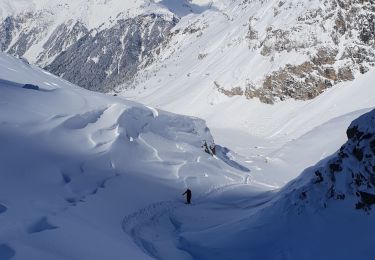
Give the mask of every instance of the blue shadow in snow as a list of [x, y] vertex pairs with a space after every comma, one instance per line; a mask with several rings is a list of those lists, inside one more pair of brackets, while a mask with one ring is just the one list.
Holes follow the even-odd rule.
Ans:
[[227, 164], [232, 167], [245, 172], [250, 172], [250, 169], [246, 168], [246, 167], [241, 165], [235, 161], [234, 161], [228, 157], [228, 153], [231, 151], [228, 148], [220, 146], [221, 145], [217, 145], [215, 146], [216, 152], [216, 156], [226, 163]]

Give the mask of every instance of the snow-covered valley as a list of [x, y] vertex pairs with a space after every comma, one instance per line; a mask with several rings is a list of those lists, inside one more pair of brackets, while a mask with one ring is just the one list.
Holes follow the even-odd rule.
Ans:
[[[375, 202], [375, 32], [375, 5], [374, 1], [272, 0], [92, 0], [82, 1], [62, 0], [2, 0], [0, 4], [0, 136], [0, 260], [141, 259], [251, 259], [261, 260], [340, 259], [372, 259], [375, 240], [375, 219], [372, 207]], [[192, 205], [186, 205], [182, 194], [188, 187], [193, 191]], [[107, 93], [93, 92], [80, 87]]]

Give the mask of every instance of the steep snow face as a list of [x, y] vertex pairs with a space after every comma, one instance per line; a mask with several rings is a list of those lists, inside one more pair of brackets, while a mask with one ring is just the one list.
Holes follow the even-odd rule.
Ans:
[[[200, 149], [203, 140], [211, 146], [213, 139], [203, 120], [164, 112], [116, 97], [95, 93], [80, 88], [2, 52], [0, 58], [0, 177], [0, 259], [31, 259], [118, 259], [122, 258], [149, 259], [148, 255], [134, 244], [132, 234], [123, 232], [122, 223], [124, 217], [146, 208], [150, 214], [156, 208], [165, 210], [184, 206], [181, 194], [188, 186], [193, 190], [193, 203], [206, 196], [212, 190], [220, 186], [244, 181], [249, 170], [232, 162], [218, 149], [216, 158]], [[130, 226], [124, 224], [124, 231]]]

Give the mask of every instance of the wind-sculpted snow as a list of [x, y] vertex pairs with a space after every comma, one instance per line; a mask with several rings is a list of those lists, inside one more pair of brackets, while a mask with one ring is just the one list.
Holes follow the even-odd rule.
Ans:
[[[168, 201], [173, 201], [173, 206], [184, 207], [181, 194], [189, 186], [194, 192], [194, 202], [216, 186], [243, 183], [246, 176], [239, 167], [206, 153], [201, 147], [202, 143], [213, 144], [213, 138], [203, 120], [186, 116], [180, 116], [142, 105], [116, 97], [84, 90], [9, 55], [0, 53], [0, 126], [0, 176], [0, 212], [1, 232], [0, 259], [12, 259], [116, 259], [129, 257], [133, 259], [150, 259], [149, 254], [137, 246], [139, 241], [147, 241], [142, 236], [138, 239], [131, 234], [136, 232], [143, 219], [131, 218], [150, 205], [160, 205], [160, 215], [169, 208]], [[132, 224], [123, 224], [125, 230], [136, 230], [128, 233], [123, 232], [122, 224], [124, 216], [130, 216]]]
[[64, 126], [65, 127], [69, 129], [80, 129], [85, 128], [88, 124], [97, 122], [105, 110], [99, 110], [97, 111], [92, 111], [85, 113], [81, 115], [75, 115], [66, 120], [63, 124]]

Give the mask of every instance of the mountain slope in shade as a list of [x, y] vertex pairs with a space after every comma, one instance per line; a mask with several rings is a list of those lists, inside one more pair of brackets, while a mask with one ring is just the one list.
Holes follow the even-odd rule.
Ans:
[[238, 200], [237, 206], [244, 209], [245, 214], [228, 223], [208, 228], [204, 231], [194, 230], [193, 225], [183, 227], [181, 232], [180, 247], [189, 251], [194, 258], [205, 259], [214, 256], [220, 259], [227, 259], [235, 255], [237, 259], [373, 259], [372, 246], [375, 240], [374, 233], [375, 229], [373, 223], [375, 219], [373, 206], [375, 202], [375, 109], [352, 122], [347, 131], [348, 141], [333, 155], [323, 160], [316, 165], [307, 169], [296, 179], [291, 182], [279, 192], [270, 200], [260, 197], [261, 203], [257, 207], [251, 206], [251, 200]]

